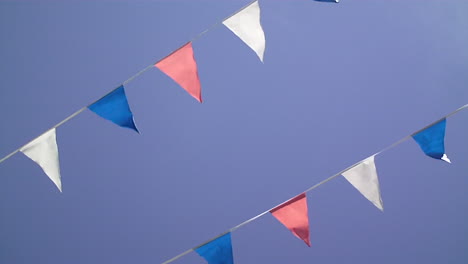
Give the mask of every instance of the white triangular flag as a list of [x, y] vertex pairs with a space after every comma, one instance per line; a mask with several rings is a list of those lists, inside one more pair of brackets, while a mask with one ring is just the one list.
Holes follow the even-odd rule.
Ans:
[[342, 174], [359, 192], [381, 210], [383, 211], [383, 204], [380, 193], [379, 183], [377, 173], [373, 155], [359, 164], [343, 173]]
[[20, 149], [24, 154], [39, 165], [43, 170], [48, 177], [53, 181], [60, 191], [62, 191], [60, 171], [59, 164], [58, 149], [56, 141], [56, 132], [55, 127], [35, 139]]
[[254, 50], [262, 62], [265, 48], [265, 36], [260, 21], [260, 8], [257, 0], [236, 14], [222, 22], [229, 29], [243, 41], [253, 50]]

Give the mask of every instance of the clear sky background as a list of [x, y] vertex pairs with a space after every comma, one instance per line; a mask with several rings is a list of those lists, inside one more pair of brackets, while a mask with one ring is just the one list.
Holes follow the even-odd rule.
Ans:
[[[260, 62], [254, 52], [225, 27], [218, 26], [193, 43], [205, 103], [200, 104], [158, 69], [152, 69], [126, 86], [126, 92], [141, 135], [113, 124], [87, 110], [57, 129], [63, 188], [62, 195], [36, 164], [20, 153], [0, 164], [0, 263], [116, 263], [160, 263], [298, 194], [313, 185], [436, 120], [468, 102], [468, 2], [463, 0], [343, 0], [338, 5], [307, 0], [261, 0], [262, 23], [266, 36], [265, 64]], [[249, 0], [57, 1], [0, 1], [0, 109], [3, 113], [0, 146], [2, 157], [36, 137], [73, 112], [99, 98], [148, 65], [162, 58], [199, 33], [247, 4]], [[308, 198], [312, 247], [308, 247], [269, 214], [233, 233], [234, 262], [238, 264], [331, 263], [389, 264], [398, 263], [466, 263], [468, 259], [468, 114], [465, 110], [447, 120], [446, 151], [453, 164], [428, 158], [411, 139], [376, 158], [385, 212], [380, 212], [341, 176], [309, 193]], [[180, 264], [206, 263], [195, 252], [173, 262]]]

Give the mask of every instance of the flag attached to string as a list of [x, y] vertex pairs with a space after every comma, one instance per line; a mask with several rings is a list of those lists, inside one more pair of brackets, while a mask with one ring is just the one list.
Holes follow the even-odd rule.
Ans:
[[446, 124], [446, 118], [421, 131], [417, 133], [412, 135], [413, 139], [417, 142], [422, 150], [426, 155], [435, 159], [439, 159], [451, 163], [451, 162], [445, 153], [444, 140], [445, 136]]
[[373, 155], [354, 167], [342, 173], [342, 174], [360, 193], [370, 201], [378, 208], [383, 212], [383, 204], [380, 193], [379, 181], [378, 180], [377, 172]]
[[233, 258], [231, 236], [230, 232], [194, 250], [209, 263], [207, 264], [233, 264]]
[[239, 12], [235, 14], [229, 18], [223, 21], [223, 24], [229, 29], [250, 47], [258, 56], [263, 63], [263, 59], [265, 47], [265, 36], [260, 21], [260, 9], [258, 1], [256, 1], [251, 4]]
[[154, 65], [170, 77], [183, 88], [192, 96], [201, 103], [202, 102], [201, 93], [201, 87], [198, 74], [197, 66], [191, 42], [189, 42], [162, 60]]
[[276, 207], [269, 212], [287, 228], [297, 237], [305, 242], [309, 247], [311, 246], [310, 239], [309, 223], [307, 201], [306, 195], [307, 194], [303, 193]]
[[132, 129], [139, 133], [138, 129], [136, 127], [132, 113], [129, 106], [123, 85], [122, 85], [116, 89], [88, 107], [90, 110], [103, 118], [108, 120], [120, 126]]
[[62, 192], [61, 178], [60, 173], [59, 159], [58, 148], [56, 140], [56, 130], [57, 129], [53, 128], [22, 147], [22, 148], [19, 150], [29, 158], [35, 162], [42, 168], [44, 172], [54, 183], [61, 192]]

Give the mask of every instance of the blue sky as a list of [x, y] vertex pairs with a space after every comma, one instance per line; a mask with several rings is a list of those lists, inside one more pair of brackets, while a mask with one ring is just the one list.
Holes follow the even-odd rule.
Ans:
[[[200, 104], [157, 69], [150, 70], [126, 86], [126, 93], [141, 135], [108, 122], [88, 110], [57, 129], [63, 188], [62, 195], [37, 165], [20, 153], [0, 164], [1, 183], [0, 188], [0, 263], [160, 263], [296, 195], [318, 182], [389, 145], [467, 103], [468, 63], [468, 3], [462, 0], [434, 1], [343, 0], [337, 5], [306, 0], [260, 0], [266, 47], [264, 63], [228, 29], [218, 26], [193, 43], [205, 103]], [[75, 111], [99, 98], [148, 65], [160, 59], [202, 31], [236, 11], [250, 1], [194, 1], [184, 0], [150, 1], [0, 1], [0, 81], [1, 85], [0, 108], [4, 112], [0, 146], [1, 156], [7, 155]], [[447, 120], [446, 151], [454, 164], [449, 164], [426, 157], [415, 143], [410, 140], [376, 158], [385, 213], [378, 210], [340, 176], [308, 194], [312, 248], [308, 248], [269, 214], [232, 233], [234, 257], [236, 263], [465, 263], [468, 259], [468, 226], [465, 220], [468, 200], [466, 172], [468, 168], [467, 112], [463, 111]], [[173, 263], [206, 263], [198, 255], [192, 253]]]

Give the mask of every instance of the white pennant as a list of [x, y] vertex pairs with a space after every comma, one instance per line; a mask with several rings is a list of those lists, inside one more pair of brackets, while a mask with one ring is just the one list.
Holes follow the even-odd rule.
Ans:
[[341, 174], [359, 191], [359, 192], [381, 210], [383, 211], [383, 204], [380, 193], [379, 183], [377, 173], [373, 155], [362, 162], [358, 165]]
[[260, 21], [260, 8], [257, 0], [250, 5], [231, 17], [222, 22], [229, 29], [243, 41], [253, 50], [254, 50], [262, 62], [265, 48], [265, 36]]
[[24, 154], [39, 165], [43, 170], [48, 177], [53, 181], [60, 191], [62, 191], [60, 171], [59, 164], [58, 149], [56, 141], [56, 132], [55, 127], [35, 139], [20, 149]]

